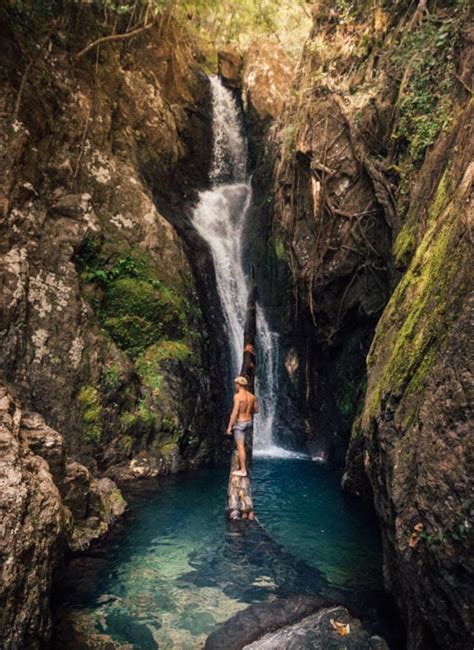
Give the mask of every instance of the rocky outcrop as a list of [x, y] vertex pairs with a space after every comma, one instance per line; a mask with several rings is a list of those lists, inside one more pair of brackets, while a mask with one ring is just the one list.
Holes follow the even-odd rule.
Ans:
[[[341, 93], [328, 84], [315, 81], [315, 61], [306, 54], [298, 70], [299, 94], [289, 103], [278, 136], [273, 186], [269, 194], [273, 214], [272, 261], [274, 277], [280, 285], [274, 291], [275, 312], [288, 336], [283, 340], [286, 389], [302, 414], [301, 437], [333, 461], [343, 462], [351, 424], [363, 391], [365, 359], [376, 322], [390, 293], [391, 271], [390, 251], [393, 222], [390, 181], [384, 178], [375, 160], [369, 159], [370, 145], [361, 134], [376, 114], [372, 96], [365, 91], [342, 98]], [[297, 322], [289, 328], [288, 299], [297, 314]]]
[[242, 83], [242, 55], [235, 49], [231, 47], [219, 49], [217, 54], [218, 58], [218, 72], [224, 83], [231, 88], [240, 88]]
[[85, 547], [105, 534], [114, 520], [124, 512], [126, 504], [114, 483], [108, 479], [94, 480], [85, 467], [67, 458], [61, 434], [46, 425], [42, 417], [35, 413], [25, 412], [4, 387], [0, 385], [0, 443], [1, 447], [0, 470], [0, 604], [1, 612], [0, 641], [4, 648], [40, 648], [48, 640], [51, 630], [49, 600], [54, 570], [58, 566], [65, 548], [72, 551]]
[[[46, 41], [42, 41], [49, 25], [36, 24], [26, 5], [22, 10], [2, 9], [2, 110], [5, 115], [0, 135], [2, 151], [0, 275], [3, 288], [0, 322], [1, 365], [7, 381], [28, 407], [42, 414], [50, 425], [63, 432], [67, 451], [95, 473], [114, 467], [110, 475], [134, 475], [127, 470], [146, 455], [158, 474], [198, 464], [218, 454], [219, 404], [225, 404], [220, 376], [221, 352], [212, 342], [215, 321], [205, 316], [206, 294], [195, 280], [185, 250], [174, 229], [156, 206], [161, 197], [173, 222], [184, 222], [185, 203], [192, 200], [195, 187], [205, 184], [210, 153], [207, 79], [193, 62], [193, 45], [170, 20], [164, 30], [157, 26], [129, 42], [127, 49], [113, 43], [93, 50], [76, 61], [73, 53], [100, 35], [101, 26], [93, 7], [80, 7], [80, 19], [72, 13], [59, 18]], [[22, 83], [17, 61], [30, 55], [36, 59]], [[80, 33], [72, 26], [81, 23]]]
[[0, 590], [1, 621], [0, 630], [1, 645], [6, 648], [37, 647], [50, 634], [49, 595], [53, 567], [58, 558], [62, 527], [62, 511], [59, 491], [52, 478], [46, 461], [35, 454], [20, 439], [19, 430], [21, 422], [21, 413], [3, 388], [0, 393], [0, 430], [1, 448], [0, 471], [0, 519], [1, 523], [0, 550], [1, 571]]
[[264, 121], [278, 118], [283, 110], [284, 104], [288, 97], [293, 79], [295, 64], [288, 56], [282, 46], [273, 41], [261, 40], [252, 44], [245, 53], [242, 74], [242, 91], [244, 107], [248, 115], [253, 119]]

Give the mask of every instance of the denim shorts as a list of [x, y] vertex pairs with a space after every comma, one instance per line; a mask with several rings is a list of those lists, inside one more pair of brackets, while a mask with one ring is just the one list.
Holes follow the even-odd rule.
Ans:
[[247, 431], [250, 432], [253, 427], [253, 420], [248, 421], [236, 422], [233, 427], [234, 438], [236, 442], [245, 442], [245, 435]]

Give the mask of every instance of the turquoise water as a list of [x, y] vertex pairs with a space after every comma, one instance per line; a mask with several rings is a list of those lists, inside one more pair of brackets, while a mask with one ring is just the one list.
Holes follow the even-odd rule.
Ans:
[[82, 626], [91, 627], [119, 642], [132, 644], [139, 650], [177, 648], [184, 650], [201, 647], [209, 633], [228, 618], [250, 604], [297, 593], [330, 594], [332, 585], [352, 584], [350, 591], [379, 588], [381, 576], [379, 541], [374, 522], [367, 514], [354, 510], [342, 497], [337, 476], [325, 467], [306, 460], [256, 458], [254, 463], [252, 480], [256, 513], [263, 527], [247, 522], [229, 526], [223, 518], [227, 477], [225, 468], [201, 470], [197, 473], [167, 478], [158, 482], [138, 485], [127, 495], [131, 510], [121, 532], [87, 560], [78, 560], [61, 596]]

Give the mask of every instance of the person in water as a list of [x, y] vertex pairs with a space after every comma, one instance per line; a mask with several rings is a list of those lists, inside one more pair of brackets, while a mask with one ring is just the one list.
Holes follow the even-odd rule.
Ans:
[[259, 412], [259, 407], [256, 398], [247, 388], [248, 384], [247, 379], [241, 375], [235, 378], [236, 392], [234, 396], [233, 408], [226, 433], [228, 435], [234, 434], [239, 459], [240, 469], [233, 472], [233, 475], [244, 477], [247, 475], [246, 461], [245, 440], [246, 433], [251, 433], [253, 426], [253, 418], [254, 414]]

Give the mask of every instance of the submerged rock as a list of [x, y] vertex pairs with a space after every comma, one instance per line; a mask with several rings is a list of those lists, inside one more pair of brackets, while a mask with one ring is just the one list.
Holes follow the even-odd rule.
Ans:
[[225, 622], [220, 628], [210, 635], [206, 641], [205, 650], [219, 650], [224, 647], [228, 650], [239, 650], [246, 645], [263, 636], [267, 631], [290, 625], [318, 609], [323, 605], [322, 599], [310, 596], [297, 596], [275, 601], [269, 603], [258, 603], [248, 607]]

